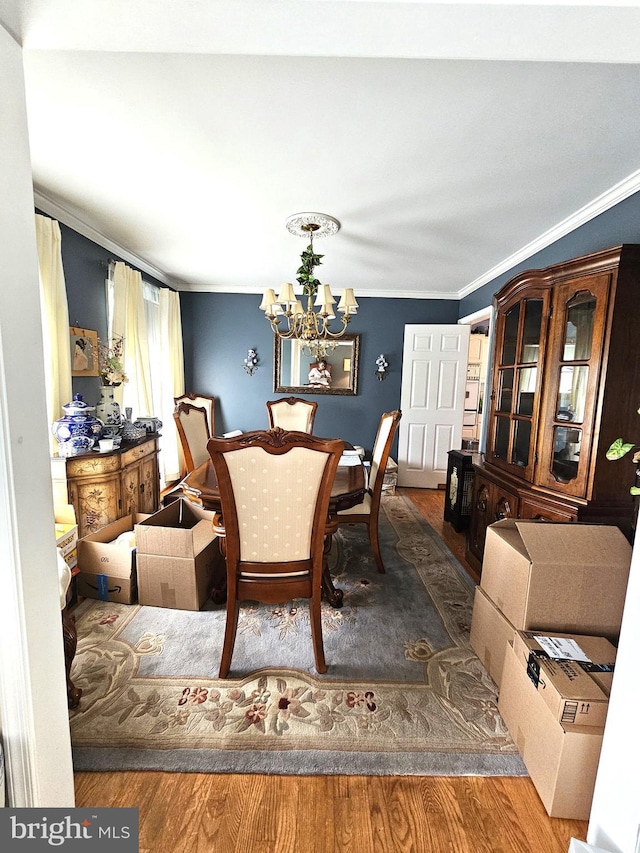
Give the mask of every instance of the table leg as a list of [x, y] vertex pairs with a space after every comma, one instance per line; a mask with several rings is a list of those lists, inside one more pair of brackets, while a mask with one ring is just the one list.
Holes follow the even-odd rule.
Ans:
[[325, 535], [323, 554], [323, 565], [322, 586], [323, 596], [333, 608], [340, 609], [343, 605], [343, 591], [335, 587], [329, 570], [328, 559], [331, 550], [332, 538], [333, 533], [338, 529], [337, 519], [330, 519]]

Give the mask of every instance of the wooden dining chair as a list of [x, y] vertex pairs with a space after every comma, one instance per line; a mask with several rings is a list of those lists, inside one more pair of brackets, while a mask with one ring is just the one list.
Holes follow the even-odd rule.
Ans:
[[321, 623], [321, 595], [324, 544], [331, 490], [344, 443], [338, 439], [323, 439], [298, 431], [287, 431], [278, 428], [265, 431], [254, 431], [229, 439], [212, 438], [207, 445], [215, 472], [220, 494], [222, 519], [214, 518], [226, 560], [227, 572], [226, 624], [219, 676], [225, 678], [230, 668], [237, 630], [240, 601], [252, 601], [274, 604], [300, 598], [310, 599], [310, 622], [316, 670], [320, 673], [326, 672]]
[[182, 402], [174, 409], [174, 417], [184, 458], [187, 473], [192, 471], [209, 458], [207, 443], [211, 436], [206, 408]]
[[382, 415], [374, 444], [368, 486], [363, 502], [349, 509], [338, 512], [337, 517], [338, 526], [358, 524], [366, 524], [370, 542], [379, 573], [386, 573], [381, 555], [379, 543], [379, 513], [383, 482], [392, 444], [401, 416], [401, 411], [395, 410]]
[[214, 425], [215, 421], [214, 415], [215, 413], [215, 404], [216, 398], [192, 392], [189, 392], [173, 398], [176, 409], [182, 401], [193, 406], [205, 408], [207, 415], [209, 432], [212, 437], [215, 433]]
[[266, 402], [270, 428], [279, 427], [286, 430], [294, 430], [312, 434], [314, 421], [318, 403], [292, 396]]

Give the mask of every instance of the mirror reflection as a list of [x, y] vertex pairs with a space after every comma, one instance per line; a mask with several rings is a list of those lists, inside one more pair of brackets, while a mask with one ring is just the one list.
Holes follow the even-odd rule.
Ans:
[[554, 453], [551, 471], [556, 480], [562, 483], [568, 483], [577, 478], [582, 436], [582, 430], [578, 428], [555, 426]]
[[284, 340], [274, 335], [274, 391], [284, 393], [353, 395], [357, 394], [357, 385], [360, 335], [345, 335], [336, 342], [336, 347], [323, 358], [306, 353], [304, 343], [295, 339]]
[[568, 303], [565, 333], [564, 354], [564, 361], [577, 360], [588, 360], [591, 356], [591, 350], [593, 334], [593, 329], [596, 307], [596, 299], [594, 295], [588, 292], [580, 292]]
[[589, 366], [561, 366], [556, 418], [557, 420], [577, 422], [582, 423], [584, 417], [587, 395], [589, 372]]

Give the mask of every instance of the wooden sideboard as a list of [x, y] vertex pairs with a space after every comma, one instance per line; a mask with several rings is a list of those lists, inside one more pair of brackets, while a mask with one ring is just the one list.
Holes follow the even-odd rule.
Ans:
[[137, 513], [153, 513], [159, 508], [159, 435], [154, 435], [126, 444], [110, 452], [101, 453], [93, 451], [66, 458], [54, 457], [52, 461], [53, 483], [66, 479], [68, 499], [75, 509], [79, 538], [89, 534], [126, 515]]

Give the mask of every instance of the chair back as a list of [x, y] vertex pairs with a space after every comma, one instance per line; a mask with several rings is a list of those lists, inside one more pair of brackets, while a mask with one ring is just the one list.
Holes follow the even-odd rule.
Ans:
[[310, 560], [315, 555], [322, 564], [322, 553], [331, 489], [344, 443], [337, 439], [322, 439], [297, 431], [276, 430], [254, 431], [229, 439], [210, 439], [207, 447], [213, 463], [220, 493], [223, 523], [226, 533], [226, 554], [228, 566], [252, 567], [250, 571], [271, 574], [281, 572], [284, 567]]
[[207, 443], [211, 436], [210, 433], [207, 412], [205, 408], [196, 406], [189, 403], [181, 402], [174, 411], [174, 417], [184, 457], [187, 472], [191, 472], [209, 458]]
[[205, 408], [207, 415], [209, 431], [211, 436], [215, 434], [215, 430], [214, 425], [215, 421], [214, 417], [215, 403], [216, 398], [191, 392], [189, 392], [173, 398], [176, 409], [182, 402], [190, 404], [197, 407]]
[[373, 448], [371, 466], [369, 478], [369, 489], [372, 499], [372, 512], [377, 510], [381, 495], [383, 483], [392, 443], [402, 415], [399, 410], [382, 414]]
[[313, 425], [318, 403], [291, 396], [293, 397], [283, 398], [266, 402], [270, 428], [279, 427], [288, 431], [298, 431], [310, 434], [313, 432]]

